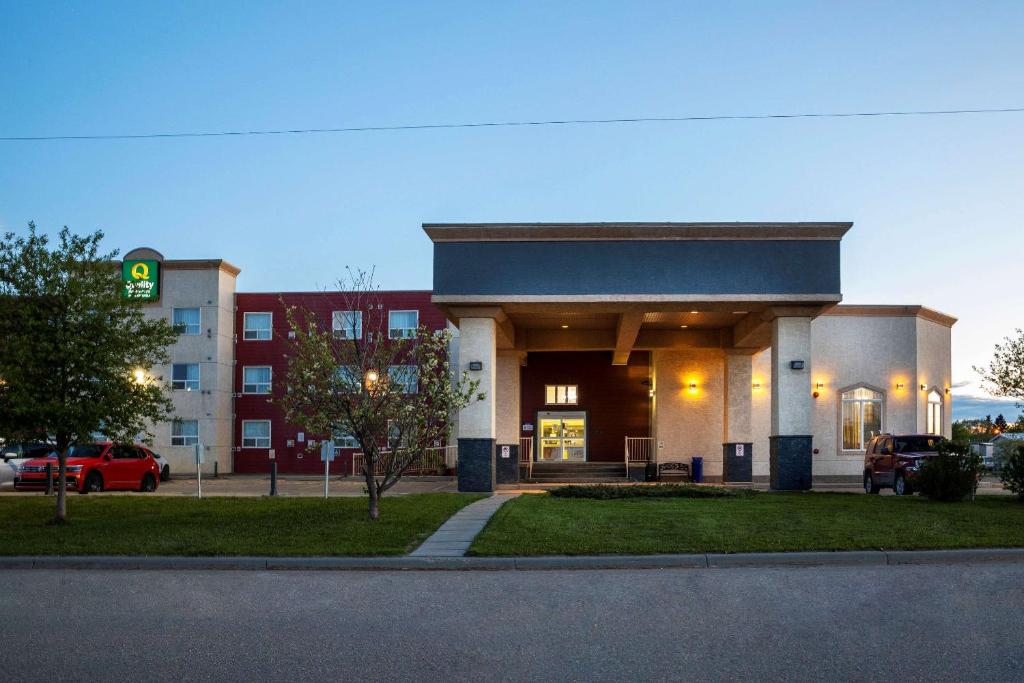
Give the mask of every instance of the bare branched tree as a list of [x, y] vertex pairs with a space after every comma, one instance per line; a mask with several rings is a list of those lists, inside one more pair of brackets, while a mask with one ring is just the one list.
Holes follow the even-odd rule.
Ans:
[[386, 311], [371, 271], [347, 271], [347, 277], [338, 283], [338, 302], [334, 320], [326, 320], [304, 308], [292, 306], [286, 308], [290, 334], [286, 394], [276, 401], [284, 410], [288, 420], [314, 434], [353, 437], [363, 453], [363, 473], [369, 496], [369, 518], [379, 518], [379, 499], [409, 471], [422, 463], [429, 450], [447, 441], [455, 414], [470, 403], [483, 399], [478, 383], [465, 373], [455, 377], [448, 357], [452, 334], [447, 330], [433, 332], [423, 327], [389, 329]]

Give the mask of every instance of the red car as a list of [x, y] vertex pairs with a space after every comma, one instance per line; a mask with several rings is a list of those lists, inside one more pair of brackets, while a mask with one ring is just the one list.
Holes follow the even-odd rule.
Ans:
[[893, 488], [895, 495], [911, 495], [914, 491], [916, 478], [922, 465], [926, 460], [936, 457], [939, 445], [945, 440], [942, 436], [927, 434], [897, 435], [883, 434], [873, 438], [866, 448], [864, 462], [864, 490], [870, 494], [878, 494], [881, 488]]
[[[142, 446], [97, 442], [97, 443], [73, 446], [67, 458], [67, 488], [83, 494], [108, 490], [132, 490], [144, 492], [154, 492], [159, 484], [160, 471], [150, 451]], [[55, 455], [30, 460], [21, 465], [14, 480], [15, 490], [46, 489], [46, 465], [51, 464], [55, 486], [58, 475], [58, 461]]]

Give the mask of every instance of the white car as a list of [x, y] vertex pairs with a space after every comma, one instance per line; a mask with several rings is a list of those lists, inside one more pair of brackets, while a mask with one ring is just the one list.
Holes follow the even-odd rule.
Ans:
[[170, 478], [170, 468], [168, 462], [160, 455], [154, 452], [152, 452], [153, 457], [160, 469], [160, 482], [167, 482]]
[[0, 485], [11, 484], [18, 474], [18, 468], [28, 460], [39, 457], [44, 457], [54, 450], [52, 446], [40, 443], [30, 444], [17, 443], [0, 447], [0, 455], [3, 459], [0, 463]]

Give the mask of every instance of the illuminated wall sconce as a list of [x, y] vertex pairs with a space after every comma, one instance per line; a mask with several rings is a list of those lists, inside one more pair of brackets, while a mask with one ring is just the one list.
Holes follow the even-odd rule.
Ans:
[[905, 386], [903, 382], [897, 382], [896, 384], [896, 388], [897, 390], [901, 390], [904, 389]]
[[761, 384], [758, 382], [754, 382], [752, 385], [752, 389], [754, 390], [758, 390], [761, 388]]
[[695, 392], [697, 389], [697, 383], [695, 382], [690, 382], [688, 385], [690, 392]]
[[945, 394], [947, 394], [947, 395], [951, 393], [951, 391], [950, 387], [945, 387]]
[[655, 395], [655, 391], [652, 387], [650, 390], [649, 388], [649, 397], [653, 398]]
[[815, 384], [815, 388], [819, 390], [824, 388], [824, 383], [819, 381]]
[[919, 387], [921, 391], [925, 391], [927, 387], [926, 386], [925, 384], [920, 384]]

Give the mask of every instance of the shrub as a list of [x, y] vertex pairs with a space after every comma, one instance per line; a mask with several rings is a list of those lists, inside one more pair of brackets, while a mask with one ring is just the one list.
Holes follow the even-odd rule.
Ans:
[[916, 485], [921, 494], [935, 500], [944, 501], [959, 501], [973, 495], [976, 491], [981, 459], [979, 455], [972, 453], [968, 444], [960, 442], [942, 442], [939, 446], [937, 456], [927, 459], [922, 465]]
[[701, 486], [681, 484], [661, 484], [659, 485], [575, 485], [556, 488], [550, 491], [551, 495], [558, 497], [598, 499], [659, 498], [673, 497], [690, 498], [723, 498], [749, 496], [755, 493], [752, 489], [732, 489], [723, 487]]
[[1015, 448], [1009, 451], [1002, 462], [1000, 473], [1000, 478], [1005, 487], [1024, 501], [1024, 445], [1017, 445]]

